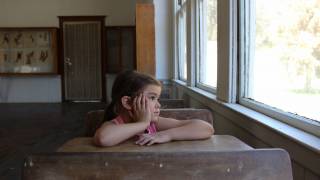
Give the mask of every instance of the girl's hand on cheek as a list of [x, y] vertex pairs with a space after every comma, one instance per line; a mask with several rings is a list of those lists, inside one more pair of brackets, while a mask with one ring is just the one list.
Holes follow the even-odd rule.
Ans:
[[170, 142], [171, 140], [170, 136], [167, 135], [160, 132], [158, 132], [154, 134], [143, 134], [139, 135], [139, 138], [137, 142], [136, 140], [136, 144], [141, 145], [145, 145], [149, 146], [153, 144], [159, 143], [163, 143]]
[[140, 95], [134, 98], [133, 103], [133, 117], [136, 123], [137, 122], [146, 122], [150, 123], [150, 122], [152, 118], [152, 114], [149, 107], [149, 103], [147, 98], [142, 94], [140, 94]]

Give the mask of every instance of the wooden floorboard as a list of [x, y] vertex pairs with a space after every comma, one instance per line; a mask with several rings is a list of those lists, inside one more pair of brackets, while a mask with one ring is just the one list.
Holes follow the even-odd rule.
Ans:
[[65, 142], [72, 138], [84, 135], [84, 117], [87, 112], [93, 110], [104, 109], [105, 105], [104, 103], [2, 103], [0, 106], [0, 180], [16, 180], [21, 178], [21, 169], [24, 158], [29, 154], [43, 152], [53, 152]]

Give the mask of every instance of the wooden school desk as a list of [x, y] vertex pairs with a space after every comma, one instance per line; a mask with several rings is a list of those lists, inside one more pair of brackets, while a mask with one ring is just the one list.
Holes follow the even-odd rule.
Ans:
[[66, 142], [56, 153], [42, 154], [36, 154], [28, 156], [24, 163], [23, 173], [23, 179], [28, 180], [45, 180], [76, 179], [80, 180], [95, 179], [114, 179], [118, 180], [133, 179], [169, 180], [186, 179], [209, 180], [213, 179], [232, 180], [249, 180], [253, 179], [270, 180], [292, 180], [292, 174], [290, 158], [287, 152], [281, 149], [254, 149], [244, 143], [235, 137], [227, 135], [215, 135], [210, 138], [205, 140], [187, 141], [178, 141], [148, 146], [143, 146], [135, 145], [133, 141], [110, 147], [97, 147], [92, 144], [92, 138], [84, 137], [76, 138]]
[[175, 141], [162, 144], [157, 144], [149, 146], [142, 146], [134, 144], [134, 141], [130, 141], [111, 147], [98, 147], [93, 144], [93, 139], [90, 137], [81, 137], [72, 139], [66, 142], [63, 146], [58, 149], [58, 152], [190, 152], [213, 151], [228, 151], [249, 150], [254, 149], [233, 136], [227, 135], [213, 135], [211, 138], [203, 140], [183, 141]]

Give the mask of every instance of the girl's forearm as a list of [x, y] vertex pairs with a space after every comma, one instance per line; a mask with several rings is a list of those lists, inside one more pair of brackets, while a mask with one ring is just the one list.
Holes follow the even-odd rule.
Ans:
[[212, 125], [201, 120], [193, 120], [188, 123], [184, 125], [179, 127], [173, 128], [167, 130], [161, 131], [161, 133], [166, 134], [172, 140], [190, 140], [203, 139], [211, 137], [214, 132]]
[[131, 123], [118, 125], [109, 125], [101, 128], [97, 130], [94, 137], [94, 141], [96, 145], [101, 146], [113, 146], [118, 144], [130, 138], [139, 133], [144, 131], [148, 125], [148, 123], [144, 122], [139, 122], [135, 123]]

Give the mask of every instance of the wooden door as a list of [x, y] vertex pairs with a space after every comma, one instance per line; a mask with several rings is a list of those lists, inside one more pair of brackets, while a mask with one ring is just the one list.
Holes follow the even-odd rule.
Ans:
[[60, 32], [62, 47], [62, 68], [63, 80], [62, 84], [63, 92], [63, 97], [65, 101], [105, 101], [105, 83], [103, 63], [104, 55], [103, 51], [104, 25], [104, 17], [99, 16], [97, 17], [78, 17], [64, 16], [60, 18], [60, 26], [61, 34]]

